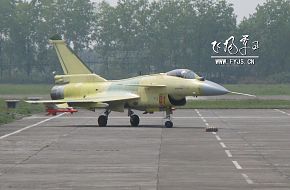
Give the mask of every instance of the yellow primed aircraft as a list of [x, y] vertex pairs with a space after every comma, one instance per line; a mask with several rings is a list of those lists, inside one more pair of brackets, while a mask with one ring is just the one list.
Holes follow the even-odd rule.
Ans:
[[37, 101], [26, 101], [30, 103], [42, 103], [48, 105], [67, 105], [73, 107], [82, 107], [93, 111], [98, 108], [104, 109], [104, 113], [98, 117], [98, 123], [100, 127], [106, 126], [109, 114], [112, 111], [124, 112], [124, 109], [128, 109], [128, 115], [130, 119], [131, 126], [138, 126], [140, 120], [138, 115], [134, 114], [133, 109], [144, 111], [144, 113], [152, 113], [158, 111], [166, 111], [166, 116], [165, 127], [170, 128], [174, 126], [171, 120], [172, 110], [174, 106], [179, 106], [186, 105], [186, 96], [206, 96], [221, 95], [231, 93], [227, 89], [213, 82], [206, 80], [202, 77], [200, 77], [191, 70], [183, 69], [177, 69], [169, 72], [142, 76], [119, 80], [107, 80], [92, 72], [65, 43], [65, 41], [59, 38], [50, 40], [55, 49], [65, 75], [57, 75], [54, 77], [56, 85], [51, 89], [51, 100]]

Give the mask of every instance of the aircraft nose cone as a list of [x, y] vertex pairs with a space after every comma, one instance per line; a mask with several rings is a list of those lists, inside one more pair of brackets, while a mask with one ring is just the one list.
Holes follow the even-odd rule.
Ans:
[[201, 86], [201, 91], [203, 96], [210, 96], [223, 95], [228, 93], [231, 92], [227, 90], [227, 89], [220, 85], [210, 81], [204, 81]]

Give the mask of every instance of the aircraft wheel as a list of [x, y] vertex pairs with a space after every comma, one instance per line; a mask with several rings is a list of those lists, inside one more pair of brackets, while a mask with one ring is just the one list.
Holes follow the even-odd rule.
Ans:
[[140, 120], [138, 115], [136, 115], [134, 114], [130, 116], [130, 120], [131, 126], [136, 127], [139, 125]]
[[165, 127], [168, 128], [172, 128], [173, 126], [173, 122], [171, 121], [166, 121], [165, 123]]
[[99, 127], [106, 127], [108, 118], [106, 115], [100, 115], [98, 119], [98, 123]]

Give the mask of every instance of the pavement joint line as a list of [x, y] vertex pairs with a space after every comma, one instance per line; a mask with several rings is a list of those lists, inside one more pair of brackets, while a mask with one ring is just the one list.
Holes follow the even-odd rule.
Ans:
[[[248, 177], [249, 176], [243, 173], [241, 173], [241, 174], [248, 184], [254, 184], [252, 180]], [[200, 117], [208, 128], [209, 125], [206, 120], [199, 112], [196, 108], [195, 110], [196, 112]], [[238, 162], [236, 161], [232, 161], [232, 162], [236, 168], [236, 169], [241, 170], [242, 168]], [[226, 155], [230, 158], [232, 158], [233, 157], [230, 151], [231, 150], [225, 150]], [[217, 134], [216, 132], [212, 132], [215, 136], [218, 141], [221, 141], [221, 139]], [[222, 142], [220, 142], [220, 145], [223, 147], [221, 148], [226, 148], [226, 145]], [[221, 118], [219, 117], [218, 117], [219, 119]]]
[[248, 184], [254, 184], [254, 183], [249, 177], [249, 176], [244, 173], [240, 174], [242, 175]]
[[23, 131], [39, 125], [53, 119], [60, 117], [65, 114], [67, 113], [62, 113], [62, 114], [52, 117], [49, 118], [36, 123], [25, 127], [11, 133], [4, 135], [0, 137], [0, 140], [2, 140], [12, 135], [19, 133]]
[[[248, 184], [253, 184], [253, 182], [246, 174], [242, 174], [242, 175]], [[200, 117], [203, 121], [207, 127], [209, 126], [205, 119], [204, 118], [198, 111], [199, 110], [195, 109], [196, 112]], [[242, 168], [237, 161], [232, 161], [232, 162], [236, 168], [236, 169], [241, 170]], [[225, 152], [227, 155], [227, 156], [231, 158], [232, 156], [231, 152], [229, 151], [231, 150], [225, 150]], [[217, 140], [220, 141], [221, 141], [221, 139], [217, 134], [216, 132], [212, 132], [212, 134], [214, 134]], [[224, 148], [226, 148], [225, 144], [222, 142], [220, 142], [220, 145]]]
[[157, 169], [156, 179], [157, 177], [156, 182], [156, 189], [159, 190], [159, 186], [160, 176], [159, 178], [160, 171], [161, 155], [162, 146], [163, 138], [163, 133], [164, 131], [165, 130], [161, 129], [160, 136], [160, 142], [158, 154], [158, 158]]
[[208, 129], [209, 125], [208, 122], [206, 120], [200, 113], [196, 108], [195, 110], [197, 114], [198, 114], [200, 119], [202, 119], [202, 120]]
[[231, 150], [225, 150], [226, 153], [228, 157], [232, 157], [232, 155], [230, 151]]
[[221, 138], [217, 135], [215, 135], [216, 139], [219, 141], [221, 141]]
[[232, 161], [232, 162], [236, 168], [236, 169], [241, 170], [242, 168], [237, 161]]
[[220, 144], [222, 147], [223, 148], [227, 148], [225, 144], [222, 142], [220, 142]]
[[273, 109], [276, 111], [281, 113], [285, 114], [287, 113], [279, 109]]
[[290, 116], [290, 114], [279, 109], [273, 109], [276, 111], [286, 115]]

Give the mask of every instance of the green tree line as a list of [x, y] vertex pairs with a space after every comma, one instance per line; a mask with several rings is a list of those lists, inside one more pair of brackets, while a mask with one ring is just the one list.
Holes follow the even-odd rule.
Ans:
[[[22, 82], [52, 82], [54, 70], [61, 75], [61, 70], [56, 56], [48, 42], [49, 38], [55, 34], [60, 34], [67, 42], [96, 73], [110, 79], [114, 79], [159, 72], [165, 72], [177, 68], [188, 68], [209, 79], [226, 83], [255, 83], [259, 82], [272, 83], [290, 82], [290, 55], [288, 46], [290, 42], [290, 0], [270, 0], [256, 8], [256, 12], [238, 24], [234, 12], [233, 5], [224, 0], [160, 0], [156, 1], [142, 0], [119, 0], [115, 7], [104, 1], [100, 3], [93, 3], [88, 0], [34, 0], [30, 1], [18, 0], [0, 0], [0, 83], [11, 82], [17, 83]], [[259, 49], [252, 53], [259, 56], [254, 65], [216, 65], [215, 60], [210, 57], [214, 54], [211, 42], [216, 41], [221, 42], [219, 51], [225, 53], [223, 44], [231, 35], [236, 38], [234, 43], [240, 46], [242, 35], [249, 35], [249, 45], [252, 39], [259, 42]]]

